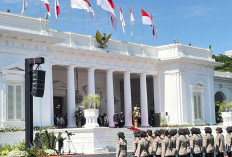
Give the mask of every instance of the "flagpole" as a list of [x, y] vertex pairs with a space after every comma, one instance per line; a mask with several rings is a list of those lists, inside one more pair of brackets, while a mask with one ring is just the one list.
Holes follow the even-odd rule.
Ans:
[[99, 27], [98, 26], [98, 9], [97, 0], [96, 3], [96, 9], [97, 17], [96, 15], [97, 21], [97, 31]]
[[[142, 43], [144, 46], [144, 32], [143, 23], [143, 19], [142, 21]], [[141, 19], [142, 19], [142, 18], [141, 17]]]
[[109, 22], [109, 13], [107, 11], [108, 17], [108, 30], [110, 33]]
[[71, 36], [72, 28], [72, 24], [71, 11], [71, 0], [70, 1], [70, 43], [69, 43], [71, 48], [72, 44], [72, 40]]
[[154, 41], [154, 34], [153, 37], [153, 46], [155, 46]]
[[41, 0], [40, 1], [40, 33], [42, 36], [42, 18], [41, 15], [42, 17], [41, 12]]
[[85, 11], [83, 9], [83, 20], [84, 32], [84, 36], [85, 34]]

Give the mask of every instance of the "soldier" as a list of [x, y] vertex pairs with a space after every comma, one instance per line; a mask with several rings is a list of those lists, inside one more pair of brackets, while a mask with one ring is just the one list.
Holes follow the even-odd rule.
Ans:
[[190, 145], [190, 132], [187, 127], [186, 129], [185, 127], [184, 132], [185, 130], [185, 135], [187, 139], [188, 143], [187, 141], [187, 154], [188, 152], [187, 156], [190, 157], [191, 152]]
[[146, 132], [145, 131], [141, 131], [143, 132], [140, 132], [140, 138], [141, 138], [138, 144], [138, 146], [135, 156], [138, 157], [148, 157], [148, 143], [146, 139], [145, 140], [146, 136]]
[[161, 135], [162, 136], [165, 138], [162, 140], [162, 157], [165, 157], [172, 156], [172, 148], [171, 141], [168, 137], [168, 130], [162, 130]]
[[173, 129], [169, 131], [170, 138], [172, 147], [172, 155], [170, 156], [175, 157], [177, 155], [176, 146], [176, 138], [177, 130], [175, 129]]
[[212, 129], [209, 127], [205, 127], [205, 136], [203, 138], [203, 149], [206, 154], [205, 153], [205, 157], [214, 157], [214, 138], [212, 134]]
[[224, 155], [225, 148], [224, 137], [221, 133], [223, 132], [222, 128], [218, 127], [217, 126], [216, 131], [217, 135], [215, 139], [215, 152], [217, 153], [217, 157], [223, 157]]
[[227, 132], [226, 139], [226, 149], [228, 157], [232, 157], [232, 126], [230, 126], [226, 128]]
[[148, 153], [149, 157], [153, 157], [154, 152], [153, 151], [153, 140], [154, 140], [152, 136], [152, 130], [147, 130], [147, 139], [146, 139], [148, 142]]
[[156, 157], [161, 157], [162, 149], [162, 138], [160, 137], [161, 133], [160, 130], [156, 130], [155, 132], [155, 136], [156, 138], [154, 140], [154, 148], [153, 146], [154, 153]]
[[[135, 139], [133, 141], [133, 154], [135, 155], [137, 149], [138, 145], [140, 138], [139, 140], [140, 136], [140, 135], [138, 131], [135, 131], [134, 134]], [[135, 157], [136, 157], [137, 156], [135, 156]]]
[[176, 147], [177, 152], [179, 156], [180, 157], [187, 157], [188, 152], [187, 151], [187, 147], [188, 141], [185, 135], [185, 133], [184, 129], [179, 129], [178, 131], [179, 137], [177, 138]]
[[192, 128], [191, 130], [192, 136], [190, 139], [190, 146], [192, 154], [193, 157], [201, 157], [202, 155], [202, 150], [201, 152], [202, 144], [202, 139], [198, 133], [200, 133], [197, 131], [200, 131], [196, 128]]
[[119, 138], [116, 143], [117, 144], [116, 157], [127, 157], [127, 140], [126, 142], [125, 137], [123, 132], [119, 132], [118, 135]]

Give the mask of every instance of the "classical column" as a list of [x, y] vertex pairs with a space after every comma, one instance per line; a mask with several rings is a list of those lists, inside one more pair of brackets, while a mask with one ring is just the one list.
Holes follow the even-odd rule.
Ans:
[[124, 72], [124, 108], [125, 112], [124, 110], [125, 114], [125, 126], [128, 127], [132, 126], [132, 112], [131, 97], [131, 87], [130, 76], [130, 72]]
[[89, 68], [88, 71], [88, 94], [95, 95], [95, 79], [94, 70], [96, 69], [92, 68]]
[[50, 100], [51, 104], [50, 102], [51, 106], [50, 104], [51, 110], [50, 108], [51, 112], [50, 110], [51, 114], [51, 126], [55, 125], [54, 124], [54, 104], [53, 97], [54, 99], [53, 94], [53, 66], [54, 65], [50, 64], [50, 81], [49, 79], [50, 83]]
[[109, 127], [114, 127], [113, 117], [114, 113], [114, 97], [113, 82], [113, 72], [112, 70], [108, 70], [106, 75], [107, 83], [107, 113], [109, 121]]
[[140, 74], [140, 92], [141, 108], [141, 126], [149, 126], [148, 121], [148, 111], [147, 96], [147, 89], [146, 74], [142, 73], [144, 74]]
[[76, 127], [76, 121], [74, 115], [76, 106], [75, 108], [75, 88], [74, 71], [74, 67], [72, 66], [68, 66], [67, 71], [67, 112], [68, 126], [66, 127]]

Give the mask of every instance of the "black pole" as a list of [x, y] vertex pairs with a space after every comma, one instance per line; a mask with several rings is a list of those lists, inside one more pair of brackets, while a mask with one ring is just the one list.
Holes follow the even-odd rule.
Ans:
[[33, 64], [29, 64], [29, 59], [26, 59], [25, 62], [25, 144], [27, 148], [30, 148], [32, 143], [33, 143], [33, 97], [31, 93], [32, 91], [32, 76]]
[[32, 146], [33, 142], [33, 102], [32, 87], [32, 83], [33, 77], [32, 79], [33, 66], [36, 64], [43, 64], [44, 62], [44, 58], [42, 57], [38, 58], [31, 58], [25, 59], [25, 142], [26, 148], [30, 148]]

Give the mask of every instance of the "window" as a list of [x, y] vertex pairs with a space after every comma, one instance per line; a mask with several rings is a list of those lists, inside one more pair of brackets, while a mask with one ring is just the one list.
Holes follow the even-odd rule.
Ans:
[[200, 92], [194, 92], [193, 95], [193, 104], [194, 118], [196, 120], [202, 120], [203, 116], [202, 118], [202, 93]]
[[7, 86], [7, 120], [24, 120], [24, 102], [23, 85], [21, 84], [12, 83], [8, 83]]

